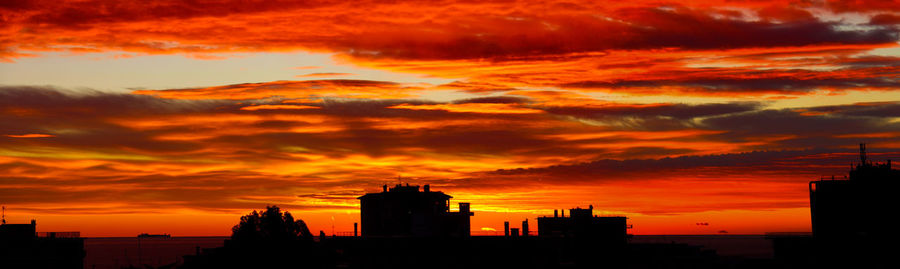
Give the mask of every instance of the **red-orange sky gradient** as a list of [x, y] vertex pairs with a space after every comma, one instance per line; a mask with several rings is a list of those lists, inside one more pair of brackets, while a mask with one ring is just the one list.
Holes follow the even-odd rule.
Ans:
[[598, 214], [629, 216], [633, 234], [751, 234], [810, 231], [807, 181], [847, 173], [858, 143], [868, 142], [875, 161], [900, 157], [900, 1], [865, 1], [376, 1], [170, 1], [38, 0], [0, 2], [0, 199], [12, 224], [37, 219], [39, 231], [81, 231], [84, 236], [133, 236], [143, 232], [187, 235], [227, 235], [243, 214], [275, 203], [308, 223], [313, 230], [348, 232], [359, 218], [357, 197], [398, 181], [427, 185], [454, 196], [452, 202], [472, 202], [474, 233], [502, 230], [504, 220], [514, 224], [564, 208], [593, 206]]

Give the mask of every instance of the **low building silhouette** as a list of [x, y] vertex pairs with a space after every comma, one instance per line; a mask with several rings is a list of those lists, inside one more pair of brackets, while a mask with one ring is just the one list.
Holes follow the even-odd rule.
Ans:
[[450, 212], [450, 200], [451, 196], [439, 191], [431, 191], [429, 185], [424, 185], [423, 191], [419, 191], [419, 186], [415, 186], [397, 184], [393, 187], [383, 186], [383, 191], [379, 193], [369, 193], [359, 197], [361, 209], [361, 236], [366, 237], [470, 237], [470, 219], [474, 214], [470, 209], [469, 203], [459, 203], [459, 212]]
[[439, 192], [432, 192], [427, 184], [422, 192], [417, 186], [397, 185], [392, 188], [383, 185], [383, 192], [367, 194], [361, 197], [361, 236], [321, 236], [316, 240], [309, 240], [286, 245], [265, 246], [236, 244], [237, 241], [228, 241], [220, 248], [198, 250], [196, 255], [186, 256], [183, 268], [273, 268], [277, 267], [332, 268], [533, 268], [712, 268], [719, 261], [715, 252], [685, 244], [625, 243], [625, 217], [597, 217], [592, 215], [592, 208], [570, 210], [570, 217], [547, 217], [537, 225], [539, 231], [550, 231], [551, 236], [527, 236], [533, 224], [523, 220], [521, 228], [510, 228], [508, 221], [504, 223], [506, 236], [469, 236], [469, 218], [473, 215], [466, 203], [460, 204], [460, 212], [449, 212], [449, 195]]
[[36, 232], [36, 221], [32, 220], [30, 224], [6, 224], [4, 220], [0, 227], [0, 268], [83, 268], [83, 264], [85, 255], [83, 239], [78, 232]]
[[626, 243], [627, 237], [627, 218], [623, 216], [602, 217], [593, 215], [593, 207], [591, 204], [587, 209], [577, 208], [569, 209], [569, 215], [567, 218], [564, 213], [560, 217], [555, 210], [553, 217], [538, 217], [538, 235], [542, 237], [556, 237], [581, 238], [595, 240], [599, 242], [610, 243]]
[[30, 224], [6, 224], [5, 219], [1, 225], [0, 223], [0, 239], [16, 241], [31, 240], [36, 237], [36, 221], [32, 219]]

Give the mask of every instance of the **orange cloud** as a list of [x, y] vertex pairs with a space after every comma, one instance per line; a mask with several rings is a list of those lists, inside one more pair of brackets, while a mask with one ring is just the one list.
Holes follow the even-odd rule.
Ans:
[[37, 138], [54, 137], [54, 135], [46, 134], [24, 134], [20, 135], [6, 135], [7, 137], [18, 138]]
[[260, 110], [265, 110], [288, 109], [316, 109], [320, 107], [311, 106], [297, 105], [255, 105], [253, 106], [248, 106], [240, 108], [242, 110], [247, 110], [251, 111]]
[[[80, 93], [33, 87], [0, 87], [0, 104], [12, 111], [35, 111], [41, 113], [0, 113], [0, 132], [54, 130], [55, 139], [0, 139], [0, 173], [5, 174], [0, 192], [10, 205], [38, 214], [158, 214], [171, 210], [199, 211], [205, 214], [232, 214], [274, 203], [283, 204], [300, 214], [327, 224], [331, 214], [356, 211], [355, 196], [401, 174], [452, 193], [458, 200], [474, 202], [484, 212], [510, 211], [534, 215], [548, 208], [590, 204], [606, 210], [645, 217], [648, 225], [660, 216], [697, 215], [705, 212], [787, 210], [805, 206], [804, 183], [824, 173], [842, 173], [853, 150], [834, 145], [851, 145], [861, 137], [884, 148], [871, 158], [886, 159], [896, 154], [896, 102], [881, 102], [775, 110], [756, 103], [688, 104], [669, 103], [633, 104], [602, 101], [566, 91], [523, 90], [511, 95], [475, 97], [442, 103], [407, 99], [369, 99], [323, 100], [312, 105], [287, 105], [272, 97], [270, 89], [295, 83], [278, 82], [240, 85], [241, 91], [261, 99], [226, 100], [235, 86], [159, 91], [166, 99], [149, 91], [138, 94]], [[382, 90], [382, 83], [365, 83], [354, 86]], [[477, 219], [485, 228], [498, 219]], [[827, 111], [828, 115], [809, 115], [806, 111]], [[190, 94], [204, 94], [216, 100], [204, 100]], [[596, 202], [597, 193], [607, 198]], [[755, 233], [764, 228], [745, 228]]]
[[[104, 1], [29, 1], [0, 9], [7, 21], [0, 30], [12, 39], [0, 42], [0, 55], [6, 60], [53, 51], [84, 53], [113, 51], [146, 54], [180, 54], [195, 57], [217, 57], [236, 52], [308, 51], [333, 53], [340, 60], [365, 67], [459, 79], [455, 86], [471, 92], [492, 92], [523, 88], [567, 88], [643, 95], [722, 96], [803, 95], [813, 91], [892, 90], [898, 87], [896, 56], [874, 61], [865, 55], [874, 49], [897, 46], [898, 34], [889, 13], [898, 9], [876, 1], [792, 1], [789, 6], [780, 1], [695, 1], [674, 5], [662, 5], [657, 1], [633, 1], [612, 4], [587, 1], [483, 3], [448, 1], [443, 5], [413, 1], [400, 3], [374, 1], [361, 6], [337, 1], [309, 3], [302, 1], [280, 1], [276, 4], [223, 0], [199, 3], [172, 1], [131, 2], [110, 4]], [[852, 12], [869, 22], [836, 19], [844, 12]], [[326, 72], [301, 75], [301, 77], [325, 76]], [[316, 66], [299, 66], [305, 70]]]
[[465, 103], [463, 104], [450, 104], [424, 105], [418, 105], [402, 104], [389, 107], [387, 108], [398, 109], [423, 110], [440, 110], [458, 113], [502, 113], [517, 114], [538, 113], [542, 113], [542, 110], [533, 109], [510, 104], [482, 103]]
[[150, 95], [172, 99], [187, 99], [191, 100], [210, 99], [245, 100], [276, 97], [292, 99], [303, 99], [333, 97], [350, 98], [402, 98], [415, 96], [411, 93], [421, 88], [389, 82], [358, 80], [311, 80], [307, 81], [280, 81], [260, 83], [250, 83], [203, 88], [156, 90], [138, 90], [133, 92], [137, 94]]
[[886, 56], [864, 56], [867, 50], [895, 46], [896, 45], [839, 45], [718, 50], [713, 52], [668, 50], [652, 51], [610, 51], [603, 53], [572, 54], [550, 58], [522, 59], [490, 62], [461, 60], [415, 61], [376, 59], [372, 60], [349, 58], [345, 60], [366, 67], [409, 73], [421, 73], [444, 78], [465, 79], [445, 86], [477, 93], [514, 91], [518, 88], [544, 87], [586, 91], [641, 95], [705, 96], [736, 97], [775, 95], [802, 95], [824, 90], [837, 92], [878, 90], [889, 91], [895, 90], [899, 83], [893, 78], [898, 73], [897, 58]]

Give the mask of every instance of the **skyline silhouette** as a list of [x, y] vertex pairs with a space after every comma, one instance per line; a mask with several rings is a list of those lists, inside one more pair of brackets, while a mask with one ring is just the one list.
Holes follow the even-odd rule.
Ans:
[[[121, 267], [199, 268], [276, 267], [300, 265], [317, 268], [497, 268], [510, 266], [532, 268], [590, 268], [603, 265], [630, 268], [684, 267], [701, 268], [801, 268], [840, 266], [863, 266], [886, 269], [895, 264], [891, 250], [898, 238], [891, 228], [889, 217], [868, 214], [875, 225], [860, 225], [857, 214], [887, 212], [898, 205], [890, 195], [900, 182], [900, 170], [893, 169], [890, 160], [882, 162], [869, 159], [865, 143], [859, 145], [859, 163], [851, 166], [847, 178], [812, 180], [808, 185], [813, 234], [771, 232], [766, 235], [772, 250], [771, 256], [721, 255], [713, 248], [702, 244], [681, 242], [641, 242], [628, 233], [629, 225], [625, 216], [595, 216], [593, 206], [559, 211], [536, 219], [537, 233], [532, 233], [528, 218], [517, 229], [504, 220], [504, 235], [474, 236], [470, 234], [470, 217], [475, 215], [469, 203], [459, 203], [459, 211], [450, 211], [450, 195], [432, 189], [430, 185], [419, 186], [399, 183], [392, 187], [383, 184], [381, 192], [362, 194], [359, 212], [362, 223], [354, 223], [353, 234], [320, 233], [315, 237], [304, 221], [274, 205], [241, 217], [221, 247], [197, 248], [193, 254], [182, 253], [184, 259], [168, 264], [153, 263], [152, 257], [145, 263], [140, 240], [170, 241], [171, 235], [138, 234], [137, 262], [127, 261]], [[85, 264], [86, 245], [78, 232], [38, 232], [35, 219], [29, 224], [7, 224], [5, 207], [0, 228], [0, 263], [15, 267], [54, 268], [82, 268]]]
[[[473, 216], [473, 220], [479, 221], [473, 226], [470, 226], [471, 233], [478, 235], [497, 235], [503, 233], [503, 226], [501, 225], [504, 220], [514, 220], [517, 222], [524, 219], [530, 219], [535, 221], [542, 217], [550, 216], [550, 209], [530, 210], [537, 213], [532, 213], [516, 214], [504, 213], [503, 216], [492, 216], [490, 220], [479, 219]], [[870, 157], [877, 161], [863, 166], [863, 162], [856, 162], [849, 173], [843, 176], [839, 174], [835, 176], [821, 176], [823, 181], [838, 183], [843, 183], [841, 179], [845, 179], [855, 177], [861, 177], [859, 173], [881, 169], [887, 171], [892, 171], [889, 165], [890, 159], [885, 159], [885, 156], [893, 156], [890, 154], [877, 153]], [[334, 221], [321, 221], [313, 223], [314, 227], [310, 230], [318, 230], [327, 231], [330, 236], [333, 231], [343, 234], [353, 233], [353, 224], [361, 221], [360, 216], [352, 215], [346, 217], [344, 222], [336, 225]], [[698, 233], [682, 232], [669, 233], [664, 230], [660, 234], [716, 234], [729, 233], [728, 228], [716, 225], [717, 223], [713, 222], [713, 228], [710, 228], [710, 222], [706, 219], [702, 218], [702, 214], [698, 214], [703, 221], [694, 223], [685, 224], [685, 226], [696, 226], [703, 231]], [[745, 233], [731, 231], [732, 234], [764, 234], [772, 232], [813, 232], [811, 223], [808, 219], [803, 221], [805, 222], [806, 228], [802, 226], [798, 229], [781, 229], [774, 225], [763, 228], [757, 232]], [[150, 227], [150, 230], [143, 229], [139, 230], [135, 229], [128, 233], [118, 235], [121, 236], [132, 236], [138, 233], [147, 233], [149, 230], [151, 234], [172, 234], [171, 230], [160, 229], [163, 225], [159, 225], [154, 227]], [[762, 152], [748, 154], [741, 156], [735, 160], [726, 155], [720, 161], [710, 161], [713, 163], [730, 163], [755, 158], [759, 154], [781, 154], [777, 153]], [[608, 208], [600, 214], [607, 215], [626, 215], [623, 212], [613, 208]], [[176, 234], [176, 236], [186, 236], [209, 235], [215, 236], [226, 235], [227, 231], [211, 234]], [[631, 163], [623, 162], [618, 163], [624, 167], [645, 165], [640, 161]], [[678, 159], [665, 160], [667, 162], [683, 162], [697, 157], [686, 157]], [[63, 229], [54, 228], [51, 230], [83, 230], [79, 227], [70, 225]], [[846, 159], [842, 160], [833, 160], [824, 159], [830, 163], [834, 163], [836, 167], [838, 163], [848, 163]], [[833, 156], [844, 158], [852, 158], [855, 154], [842, 154]], [[486, 212], [488, 214], [504, 211], [503, 209], [493, 209]], [[24, 215], [19, 212], [15, 212], [12, 216], [20, 219]], [[891, 173], [881, 173], [878, 177], [890, 177]], [[854, 225], [852, 219], [844, 219], [848, 223], [845, 225]], [[809, 201], [804, 202], [807, 206], [804, 211], [809, 212]], [[597, 200], [585, 200], [584, 203], [596, 203]], [[230, 214], [222, 214], [226, 219], [234, 217]], [[517, 171], [514, 173], [533, 173], [533, 171]], [[595, 163], [580, 164], [578, 165], [590, 166], [595, 165]], [[637, 227], [645, 224], [638, 220]], [[463, 200], [462, 204], [468, 204], [470, 200]], [[870, 208], [869, 210], [877, 211], [877, 208]], [[460, 210], [454, 205], [453, 210]], [[654, 234], [652, 233], [635, 233], [636, 234]], [[483, 229], [486, 227], [495, 227], [497, 228]], [[502, 170], [497, 173], [507, 173]], [[400, 179], [402, 180], [409, 180], [414, 178]], [[446, 208], [451, 209], [448, 203]], [[97, 236], [88, 234], [88, 236], [95, 237]], [[846, 170], [846, 164], [842, 167]], [[629, 223], [635, 223], [634, 219]], [[547, 169], [557, 169], [552, 167]], [[348, 199], [354, 199], [349, 196]], [[17, 210], [14, 206], [12, 209]], [[634, 234], [634, 230], [630, 231]], [[664, 160], [657, 160], [659, 162]]]

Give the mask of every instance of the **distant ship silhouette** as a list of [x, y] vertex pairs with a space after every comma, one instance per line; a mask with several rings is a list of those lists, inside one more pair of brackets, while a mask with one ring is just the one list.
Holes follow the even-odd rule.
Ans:
[[139, 238], [171, 238], [171, 235], [167, 234], [154, 234], [142, 233], [137, 236]]

